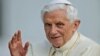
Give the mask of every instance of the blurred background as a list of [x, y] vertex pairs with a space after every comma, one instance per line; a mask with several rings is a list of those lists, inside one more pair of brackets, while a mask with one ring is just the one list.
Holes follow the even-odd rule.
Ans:
[[[52, 0], [0, 0], [0, 56], [10, 56], [9, 50], [8, 47], [8, 43], [11, 38], [11, 37], [17, 30], [21, 30], [22, 32], [22, 36], [24, 44], [26, 41], [30, 41], [33, 45], [44, 40], [45, 39], [46, 39], [43, 27], [43, 22], [42, 24], [40, 12], [44, 4], [46, 4], [50, 1]], [[99, 43], [100, 45], [100, 29], [99, 31], [100, 27], [100, 0], [70, 0], [74, 6], [78, 9], [79, 15], [80, 20], [81, 18], [81, 25], [78, 31], [79, 31], [86, 36]]]

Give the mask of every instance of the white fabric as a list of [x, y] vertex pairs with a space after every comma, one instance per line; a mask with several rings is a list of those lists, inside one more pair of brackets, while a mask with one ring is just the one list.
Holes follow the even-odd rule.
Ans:
[[[76, 43], [76, 39], [78, 35], [77, 31], [73, 36], [71, 40], [67, 43], [63, 46], [65, 47], [61, 47], [61, 49], [57, 49], [56, 56], [100, 56], [100, 48], [99, 44], [98, 44], [84, 36], [80, 34], [80, 37]], [[55, 50], [55, 48], [50, 48], [52, 47], [48, 42], [44, 42], [33, 46], [33, 56], [47, 56], [51, 56], [51, 55]], [[27, 53], [28, 54], [30, 55], [27, 56], [32, 56], [31, 54]], [[71, 44], [75, 43], [75, 45], [74, 46]], [[73, 47], [71, 50], [70, 47], [71, 47], [73, 46]], [[61, 50], [63, 51], [58, 51]]]

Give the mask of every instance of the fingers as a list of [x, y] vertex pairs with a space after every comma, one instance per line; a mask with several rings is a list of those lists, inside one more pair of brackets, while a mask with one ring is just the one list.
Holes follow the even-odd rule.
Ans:
[[18, 30], [17, 37], [18, 37], [17, 40], [21, 41], [21, 32], [22, 31]]
[[18, 45], [18, 46], [22, 46], [21, 33], [21, 31], [19, 29], [18, 32], [15, 33], [12, 37], [11, 41], [9, 43], [9, 48], [12, 47], [14, 48], [15, 47]]
[[24, 50], [28, 50], [29, 44], [29, 42], [26, 42], [24, 48]]
[[12, 46], [11, 44], [11, 41], [9, 41], [8, 46], [9, 50], [12, 51], [10, 50]]
[[26, 42], [24, 47], [25, 53], [27, 53], [29, 45], [29, 42]]
[[17, 34], [15, 33], [11, 40], [11, 44], [12, 42], [13, 44], [17, 42]]
[[12, 38], [11, 42], [12, 41], [13, 42], [20, 41], [18, 42], [22, 43], [21, 36], [21, 31], [19, 29], [18, 32], [16, 32]]
[[13, 49], [16, 44], [17, 40], [16, 35], [15, 33], [14, 35], [9, 43], [9, 48], [12, 49]]
[[8, 47], [10, 51], [11, 56], [13, 56], [12, 53], [13, 49], [12, 51], [12, 47], [11, 40], [8, 44]]

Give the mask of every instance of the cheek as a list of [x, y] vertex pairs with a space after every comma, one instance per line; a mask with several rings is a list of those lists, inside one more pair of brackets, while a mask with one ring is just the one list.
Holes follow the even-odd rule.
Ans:
[[44, 28], [46, 36], [47, 34], [48, 36], [49, 30], [45, 28]]
[[63, 32], [63, 39], [64, 43], [68, 41], [70, 37], [71, 29], [68, 27], [64, 29]]
[[50, 41], [50, 36], [49, 32], [51, 32], [49, 30], [45, 29], [46, 38]]
[[64, 42], [66, 42], [66, 40], [68, 35], [66, 29], [63, 33], [63, 37], [62, 37]]
[[45, 30], [46, 37], [49, 38], [49, 34], [48, 31]]

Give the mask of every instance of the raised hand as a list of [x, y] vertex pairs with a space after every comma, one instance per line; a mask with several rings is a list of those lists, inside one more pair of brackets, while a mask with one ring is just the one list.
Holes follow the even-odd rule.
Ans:
[[11, 56], [26, 56], [27, 51], [28, 51], [29, 44], [30, 43], [26, 42], [24, 47], [23, 48], [21, 37], [21, 31], [17, 30], [19, 31], [13, 35], [15, 36], [12, 36], [12, 38], [9, 43], [10, 44], [8, 44]]

